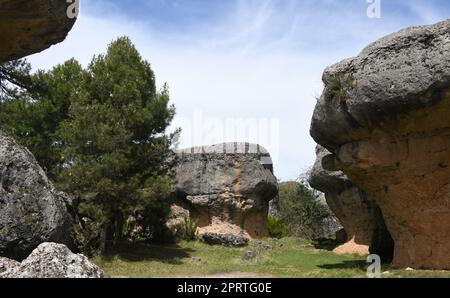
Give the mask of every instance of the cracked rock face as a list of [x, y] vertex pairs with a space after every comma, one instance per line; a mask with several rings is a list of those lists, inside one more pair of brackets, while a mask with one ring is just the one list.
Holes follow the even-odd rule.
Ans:
[[312, 121], [311, 134], [316, 141], [335, 154], [328, 162], [346, 174], [350, 180], [366, 191], [380, 207], [395, 244], [393, 265], [399, 267], [438, 269], [450, 269], [450, 156], [450, 19], [435, 25], [409, 28], [383, 38], [364, 49], [360, 55], [343, 61], [326, 69], [323, 77], [326, 87], [316, 107]]
[[89, 261], [84, 255], [72, 253], [65, 245], [53, 243], [42, 243], [24, 260], [20, 263], [9, 259], [0, 258], [0, 278], [100, 278], [104, 277], [103, 271], [94, 264]]
[[[244, 143], [226, 143], [212, 146], [199, 147], [178, 151], [173, 192], [178, 199], [177, 208], [172, 208], [179, 214], [187, 214], [198, 222], [200, 235], [207, 232], [222, 235], [232, 234], [244, 236], [248, 238], [257, 238], [267, 236], [267, 220], [269, 203], [278, 193], [277, 179], [273, 174], [273, 166], [269, 153], [259, 145]], [[182, 213], [179, 208], [184, 209]]]
[[11, 60], [18, 59], [25, 56], [42, 51], [52, 45], [63, 41], [75, 22], [74, 18], [70, 19], [67, 15], [67, 10], [71, 4], [66, 1], [56, 0], [0, 0], [0, 34], [2, 41], [0, 44], [0, 63]]
[[70, 199], [64, 194], [56, 191], [31, 153], [26, 149], [20, 146], [13, 140], [0, 131], [0, 256], [21, 260], [30, 254], [42, 242], [49, 241], [70, 244], [71, 220], [66, 204], [70, 204]]
[[377, 205], [365, 192], [349, 181], [346, 175], [341, 171], [326, 170], [324, 167], [328, 166], [327, 159], [332, 156], [328, 150], [321, 146], [317, 146], [316, 151], [317, 158], [313, 168], [310, 173], [309, 182], [312, 187], [324, 193], [328, 205], [343, 226], [345, 230], [347, 238], [344, 244], [333, 250], [337, 253], [352, 253], [364, 255], [371, 253], [376, 253], [380, 255], [385, 259], [390, 259], [392, 255], [393, 244], [389, 234], [386, 229], [382, 215]]

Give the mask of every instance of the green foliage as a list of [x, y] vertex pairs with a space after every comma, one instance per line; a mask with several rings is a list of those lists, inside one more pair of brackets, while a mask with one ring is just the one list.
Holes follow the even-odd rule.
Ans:
[[354, 80], [351, 76], [347, 74], [343, 74], [339, 73], [331, 76], [327, 78], [326, 84], [328, 95], [328, 97], [335, 98], [342, 102], [346, 102], [349, 95], [349, 91], [353, 88]]
[[30, 72], [31, 68], [30, 64], [24, 59], [16, 60], [0, 64], [0, 102], [5, 102], [14, 99], [22, 93], [31, 88], [32, 84]]
[[187, 216], [185, 216], [182, 222], [179, 223], [171, 227], [172, 232], [177, 240], [180, 241], [180, 240], [187, 241], [194, 241], [198, 239], [197, 228], [198, 230], [198, 225], [196, 221], [191, 218]]
[[[44, 169], [50, 178], [54, 179], [60, 171], [62, 167], [62, 150], [63, 144], [57, 133], [61, 122], [68, 119], [68, 115], [71, 97], [77, 91], [82, 79], [83, 71], [81, 65], [76, 61], [72, 59], [47, 71], [40, 71], [30, 76], [30, 83], [27, 89], [20, 92], [15, 92], [15, 97], [1, 103], [0, 117], [3, 128], [21, 144], [28, 148], [34, 155], [39, 163]], [[30, 67], [28, 64], [15, 72], [29, 71]]]
[[31, 151], [57, 187], [81, 199], [78, 208], [79, 218], [90, 218], [101, 233], [82, 225], [79, 228], [81, 246], [88, 246], [99, 242], [100, 233], [102, 246], [111, 239], [114, 245], [122, 237], [124, 224], [127, 219], [132, 217], [145, 235], [152, 239], [167, 234], [164, 228], [170, 205], [169, 195], [171, 187], [171, 165], [167, 162], [174, 134], [169, 135], [165, 132], [175, 114], [175, 108], [169, 105], [169, 92], [167, 84], [158, 92], [155, 82], [155, 76], [148, 62], [144, 61], [127, 36], [110, 43], [106, 54], [95, 56], [86, 69], [73, 59], [51, 69], [30, 74], [31, 65], [22, 60], [0, 65], [0, 122], [3, 129]]
[[58, 184], [63, 190], [81, 196], [80, 213], [107, 226], [114, 226], [113, 233], [114, 243], [122, 237], [123, 222], [129, 216], [144, 218], [143, 229], [150, 229], [164, 221], [168, 213], [168, 194], [170, 189], [169, 166], [166, 161], [173, 136], [164, 133], [173, 118], [175, 111], [173, 106], [169, 106], [169, 94], [167, 85], [158, 93], [155, 84], [155, 77], [149, 63], [143, 60], [134, 46], [128, 38], [124, 37], [110, 43], [106, 54], [95, 56], [83, 74], [79, 89], [71, 95], [71, 104], [69, 110], [69, 118], [61, 123], [58, 134], [64, 147], [62, 152], [64, 167], [58, 176]]
[[320, 203], [316, 194], [302, 183], [296, 182], [285, 182], [279, 184], [279, 203], [281, 219], [281, 222], [285, 225], [288, 235], [300, 237], [307, 239], [315, 239], [321, 232], [324, 219], [330, 216], [330, 212], [325, 206]]
[[267, 228], [268, 227], [269, 236], [273, 238], [282, 238], [286, 233], [286, 229], [283, 223], [278, 219], [274, 217], [270, 216], [268, 218]]

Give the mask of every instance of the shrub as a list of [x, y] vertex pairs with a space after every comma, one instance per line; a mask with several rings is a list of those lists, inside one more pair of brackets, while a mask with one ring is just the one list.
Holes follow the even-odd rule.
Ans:
[[286, 229], [282, 222], [276, 218], [271, 216], [269, 216], [268, 219], [268, 224], [267, 224], [269, 236], [273, 238], [282, 238], [286, 233]]
[[350, 89], [354, 86], [354, 79], [350, 75], [344, 74], [336, 74], [329, 77], [326, 81], [327, 92], [329, 97], [338, 99], [339, 101], [343, 103], [347, 100], [349, 93]]
[[319, 197], [310, 189], [304, 184], [294, 181], [292, 182], [288, 182], [280, 183], [279, 190], [280, 219], [286, 228], [286, 233], [290, 236], [300, 237], [313, 240], [323, 234], [324, 225], [324, 221], [331, 216], [329, 209], [319, 201]]
[[198, 230], [198, 225], [196, 221], [187, 216], [185, 217], [184, 217], [183, 221], [171, 227], [173, 234], [177, 240], [192, 241], [194, 241], [198, 239], [197, 228]]

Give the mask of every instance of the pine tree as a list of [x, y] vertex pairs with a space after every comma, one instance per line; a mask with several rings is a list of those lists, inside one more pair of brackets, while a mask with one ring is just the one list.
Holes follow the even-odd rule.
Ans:
[[[30, 74], [31, 66], [24, 61], [18, 62], [11, 62], [7, 67], [10, 79], [5, 86], [4, 99], [0, 107], [0, 121], [4, 129], [21, 144], [30, 150], [51, 179], [56, 177], [62, 166], [61, 154], [62, 144], [56, 133], [61, 122], [67, 119], [72, 93], [77, 92], [83, 75], [83, 70], [81, 66], [76, 60], [72, 59], [47, 71], [41, 70], [34, 74]], [[12, 82], [21, 82], [18, 86]]]
[[127, 37], [122, 37], [111, 43], [106, 54], [95, 56], [84, 73], [83, 79], [76, 93], [72, 93], [68, 119], [61, 124], [58, 134], [64, 146], [63, 154], [64, 168], [58, 177], [59, 184], [64, 190], [80, 195], [80, 213], [103, 224], [103, 245], [110, 237], [116, 245], [122, 236], [124, 219], [128, 216], [140, 212], [148, 216], [160, 211], [161, 215], [155, 220], [146, 221], [148, 225], [160, 224], [168, 205], [168, 201], [164, 194], [170, 190], [169, 169], [165, 161], [170, 152], [169, 148], [173, 136], [165, 133], [175, 113], [174, 107], [169, 105], [169, 94], [167, 86], [157, 93], [154, 74], [148, 62], [143, 59]]

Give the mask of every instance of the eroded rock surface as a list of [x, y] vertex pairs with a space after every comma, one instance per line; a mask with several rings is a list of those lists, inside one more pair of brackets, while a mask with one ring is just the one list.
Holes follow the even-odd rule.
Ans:
[[[267, 221], [269, 202], [278, 194], [277, 180], [273, 173], [272, 161], [268, 152], [262, 146], [244, 143], [225, 143], [219, 145], [191, 148], [177, 152], [177, 163], [175, 173], [175, 180], [173, 192], [178, 200], [177, 207], [173, 208], [178, 214], [187, 215], [196, 220], [199, 226], [199, 234], [210, 233], [221, 235], [243, 236], [249, 239], [267, 236]], [[172, 218], [173, 223], [177, 218]]]
[[94, 264], [89, 261], [88, 258], [80, 254], [73, 254], [65, 245], [53, 243], [42, 243], [24, 260], [20, 263], [15, 261], [3, 258], [0, 259], [0, 278], [100, 278], [104, 277], [103, 271]]
[[0, 44], [0, 63], [3, 62], [20, 58], [44, 50], [52, 45], [63, 41], [76, 20], [67, 16], [67, 10], [71, 4], [66, 1], [56, 0], [0, 0], [0, 34], [2, 41]]
[[70, 216], [66, 205], [70, 203], [70, 197], [60, 192], [56, 191], [31, 153], [26, 149], [20, 146], [13, 140], [0, 131], [0, 256], [21, 260], [28, 256], [40, 243], [48, 241], [69, 244], [71, 241], [70, 236], [72, 228]]
[[[344, 227], [347, 239], [344, 244], [337, 247], [334, 251], [337, 253], [354, 253], [363, 255], [371, 253], [376, 253], [383, 256], [386, 259], [390, 259], [392, 255], [393, 244], [389, 234], [386, 229], [383, 218], [376, 203], [362, 190], [348, 180], [347, 176], [341, 171], [325, 170], [323, 165], [327, 166], [327, 159], [332, 156], [328, 150], [321, 146], [317, 146], [316, 151], [316, 161], [313, 168], [310, 173], [309, 182], [312, 187], [324, 193], [328, 205]], [[388, 247], [387, 251], [379, 248]]]
[[316, 107], [312, 121], [311, 134], [316, 141], [335, 154], [328, 161], [334, 168], [342, 170], [350, 180], [366, 191], [380, 207], [389, 230], [395, 242], [394, 266], [402, 267], [438, 269], [450, 269], [450, 151], [450, 19], [435, 25], [409, 28], [383, 38], [365, 48], [359, 56], [343, 61], [326, 69], [323, 78], [326, 87]]

